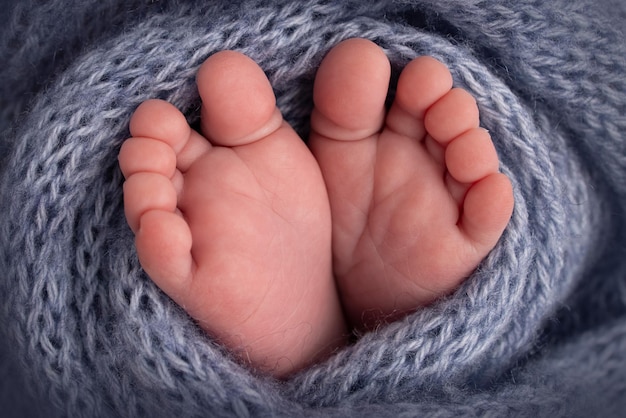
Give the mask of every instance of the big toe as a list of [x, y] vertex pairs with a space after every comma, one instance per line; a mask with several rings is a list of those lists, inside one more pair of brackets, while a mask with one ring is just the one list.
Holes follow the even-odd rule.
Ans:
[[270, 83], [263, 71], [251, 58], [234, 51], [223, 51], [210, 56], [201, 67], [197, 76], [198, 89], [203, 103], [201, 124], [203, 133], [214, 145], [231, 146], [245, 145], [268, 135], [280, 127], [282, 123], [282, 117], [276, 106], [276, 100]]
[[364, 39], [349, 39], [337, 45], [326, 55], [317, 72], [314, 89], [315, 108], [311, 121], [313, 131], [326, 137], [341, 140], [360, 140], [381, 131], [385, 115], [385, 102], [388, 91], [391, 70], [389, 61], [381, 48], [372, 42]]

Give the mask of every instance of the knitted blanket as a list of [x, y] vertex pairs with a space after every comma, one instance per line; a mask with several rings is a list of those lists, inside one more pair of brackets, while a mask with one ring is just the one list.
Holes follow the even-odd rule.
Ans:
[[[364, 2], [319, 0], [161, 1], [129, 0], [27, 0], [17, 3], [1, 39], [0, 108], [0, 415], [37, 417], [377, 416], [623, 416], [626, 406], [626, 54], [625, 7], [621, 0], [417, 0]], [[162, 98], [179, 107], [193, 125], [199, 118], [199, 100], [193, 79], [200, 64], [215, 51], [234, 48], [252, 57], [267, 72], [286, 120], [306, 139], [312, 102], [312, 79], [323, 56], [333, 45], [351, 36], [373, 39], [389, 56], [395, 76], [410, 59], [427, 53], [449, 65], [456, 85], [473, 93], [479, 105], [482, 125], [490, 131], [500, 156], [502, 169], [513, 181], [516, 203], [513, 218], [498, 245], [457, 292], [397, 322], [366, 335], [325, 361], [282, 383], [256, 374], [238, 364], [142, 273], [123, 213], [121, 177], [116, 158], [134, 108], [148, 98]]]

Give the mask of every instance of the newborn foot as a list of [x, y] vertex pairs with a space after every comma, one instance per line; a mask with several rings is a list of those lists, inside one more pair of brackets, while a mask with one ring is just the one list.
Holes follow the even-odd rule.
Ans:
[[380, 323], [395, 319], [452, 291], [472, 272], [498, 241], [511, 216], [513, 205], [512, 187], [507, 177], [498, 172], [498, 159], [489, 134], [479, 127], [479, 115], [475, 100], [465, 91], [452, 88], [452, 77], [444, 65], [430, 57], [421, 57], [408, 64], [401, 74], [394, 103], [386, 114], [385, 104], [390, 76], [390, 64], [380, 47], [366, 40], [352, 39], [339, 44], [325, 57], [316, 77], [310, 146], [320, 165], [328, 190], [332, 212], [334, 271], [346, 313], [353, 327], [369, 330]]
[[183, 115], [170, 104], [160, 101], [147, 101], [138, 108], [131, 121], [131, 138], [124, 143], [119, 155], [120, 165], [125, 176], [124, 201], [127, 220], [136, 235], [136, 248], [143, 268], [162, 290], [187, 311], [208, 332], [233, 351], [238, 357], [259, 370], [283, 377], [326, 355], [345, 339], [345, 325], [332, 274], [330, 208], [322, 176], [314, 158], [295, 132], [283, 121], [270, 85], [262, 70], [250, 59], [238, 53], [229, 51], [215, 54], [200, 69], [197, 80], [203, 103], [201, 135], [190, 128]]

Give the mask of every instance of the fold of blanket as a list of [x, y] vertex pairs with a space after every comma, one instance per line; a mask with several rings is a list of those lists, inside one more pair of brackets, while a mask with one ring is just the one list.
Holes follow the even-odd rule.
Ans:
[[[3, 31], [0, 76], [0, 208], [0, 306], [2, 342], [0, 352], [0, 404], [9, 416], [169, 417], [230, 416], [549, 416], [618, 416], [626, 409], [626, 54], [624, 22], [609, 15], [624, 16], [624, 7], [615, 2], [572, 1], [420, 0], [366, 2], [350, 1], [174, 1], [170, 2], [33, 0], [18, 4], [11, 26]], [[239, 366], [144, 275], [135, 256], [132, 234], [125, 224], [117, 153], [128, 132], [129, 116], [144, 99], [162, 98], [181, 108], [192, 124], [198, 120], [199, 101], [194, 82], [196, 70], [206, 57], [222, 49], [236, 49], [252, 57], [267, 72], [286, 120], [306, 139], [314, 73], [324, 54], [339, 41], [355, 36], [371, 39], [386, 50], [396, 75], [411, 58], [428, 53], [450, 66], [456, 85], [471, 91], [479, 104], [482, 126], [491, 131], [503, 168], [514, 184], [516, 204], [512, 220], [496, 248], [456, 293], [398, 322], [367, 335], [324, 362], [281, 384]]]

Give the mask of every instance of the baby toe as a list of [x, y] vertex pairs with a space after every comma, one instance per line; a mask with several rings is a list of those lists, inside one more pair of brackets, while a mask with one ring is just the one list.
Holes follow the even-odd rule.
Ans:
[[186, 306], [189, 299], [189, 289], [192, 283], [192, 278], [195, 266], [191, 253], [192, 238], [189, 226], [182, 217], [172, 212], [155, 209], [149, 211], [142, 215], [135, 242], [139, 259], [143, 268], [152, 280], [167, 294], [179, 304]]
[[514, 204], [512, 185], [508, 177], [500, 173], [494, 173], [473, 184], [468, 190], [464, 200], [462, 216], [459, 223], [459, 228], [474, 245], [474, 247], [483, 249], [484, 255], [494, 247], [502, 234], [512, 215]]

